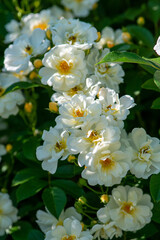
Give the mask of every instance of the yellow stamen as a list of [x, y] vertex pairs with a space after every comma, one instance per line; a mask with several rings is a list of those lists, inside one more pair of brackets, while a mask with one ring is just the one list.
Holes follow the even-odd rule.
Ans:
[[76, 240], [76, 236], [74, 235], [67, 236], [69, 235], [62, 237], [61, 240]]
[[110, 48], [114, 47], [115, 45], [113, 40], [107, 40], [106, 43], [107, 47]]
[[59, 141], [58, 143], [57, 141], [54, 148], [56, 152], [59, 152], [66, 148], [66, 142], [62, 141]]
[[31, 47], [28, 45], [25, 49], [24, 51], [30, 55], [31, 55], [33, 51]]
[[68, 64], [67, 61], [63, 60], [59, 63], [60, 64], [56, 66], [60, 74], [69, 74], [73, 64], [72, 63]]
[[42, 30], [46, 30], [48, 26], [49, 25], [45, 22], [42, 22], [38, 24], [33, 27], [33, 30], [39, 28]]
[[74, 109], [72, 114], [74, 118], [75, 117], [83, 117], [85, 112], [84, 110], [80, 109]]
[[122, 205], [121, 209], [124, 214], [127, 214], [125, 213], [130, 214], [132, 215], [134, 213], [135, 209], [132, 202], [124, 202]]
[[100, 164], [102, 165], [102, 170], [108, 170], [112, 169], [115, 164], [115, 163], [112, 159], [108, 158], [104, 159], [106, 160], [100, 160]]

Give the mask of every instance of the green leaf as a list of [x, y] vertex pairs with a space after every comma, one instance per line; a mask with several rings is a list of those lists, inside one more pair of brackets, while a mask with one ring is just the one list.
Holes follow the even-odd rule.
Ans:
[[98, 64], [106, 62], [112, 62], [121, 63], [119, 62], [132, 63], [142, 64], [146, 65], [151, 66], [156, 69], [160, 70], [160, 65], [156, 63], [157, 62], [153, 60], [155, 59], [150, 60], [150, 59], [143, 58], [134, 53], [128, 52], [113, 52], [115, 51], [108, 53]]
[[153, 48], [153, 47], [155, 43], [152, 33], [147, 29], [143, 27], [135, 25], [131, 25], [133, 26], [127, 26], [128, 33], [129, 32], [132, 36], [132, 37], [136, 38], [138, 41], [142, 41], [143, 44], [151, 48]]
[[28, 238], [26, 239], [31, 240], [44, 240], [44, 236], [43, 233], [38, 230], [34, 229], [32, 229], [29, 233]]
[[19, 186], [16, 192], [17, 202], [19, 202], [30, 197], [35, 195], [45, 187], [48, 183], [45, 181], [44, 181], [37, 179], [32, 179], [27, 182]]
[[23, 147], [23, 153], [25, 158], [31, 160], [36, 160], [37, 162], [36, 153], [36, 149], [39, 145], [40, 143], [40, 139], [37, 139], [37, 137], [30, 137], [32, 138], [28, 138], [27, 141], [24, 142]]
[[43, 191], [42, 198], [45, 205], [50, 212], [52, 214], [58, 219], [67, 202], [67, 199], [65, 193], [62, 189], [55, 187], [51, 187], [49, 188], [48, 188]]
[[8, 87], [5, 91], [2, 96], [4, 96], [4, 95], [9, 93], [10, 92], [11, 92], [22, 89], [27, 89], [41, 86], [41, 85], [36, 83], [22, 82], [18, 82], [14, 83]]
[[149, 16], [151, 20], [155, 23], [157, 23], [159, 21], [160, 17], [160, 7], [159, 0], [150, 0], [148, 3], [148, 18]]
[[160, 201], [160, 183], [159, 185], [160, 181], [160, 174], [156, 174], [158, 175], [152, 175], [150, 181], [150, 190], [152, 197], [154, 200], [155, 201], [157, 202]]
[[154, 75], [154, 81], [157, 87], [160, 89], [160, 71], [156, 71]]
[[19, 228], [19, 230], [18, 230], [12, 234], [11, 234], [13, 239], [16, 240], [23, 240], [21, 239], [26, 240], [28, 240], [28, 236], [29, 232], [32, 228], [31, 224], [30, 224], [27, 222], [21, 222], [23, 221], [19, 222], [16, 224]]
[[157, 99], [153, 101], [151, 108], [154, 109], [160, 109], [160, 97], [158, 98]]
[[154, 79], [150, 79], [148, 80], [144, 83], [143, 83], [141, 87], [145, 89], [151, 90], [155, 91], [160, 92], [160, 90], [155, 84], [153, 80]]
[[74, 182], [70, 180], [54, 180], [53, 182], [52, 180], [52, 185], [55, 186], [59, 187], [64, 190], [66, 194], [71, 195], [72, 197], [76, 199], [76, 198], [80, 198], [79, 197], [84, 195], [84, 190], [80, 187], [79, 186], [79, 185]]
[[61, 165], [63, 166], [59, 166], [55, 174], [54, 175], [55, 178], [71, 178], [81, 173], [82, 170], [83, 169], [74, 165]]
[[47, 173], [41, 169], [39, 168], [26, 168], [28, 169], [19, 170], [21, 171], [17, 172], [12, 182], [12, 186], [16, 186], [24, 183], [29, 181], [30, 180], [35, 178], [39, 178], [42, 177], [47, 176]]
[[153, 211], [152, 209], [153, 215], [152, 220], [158, 223], [160, 223], [160, 203], [155, 203], [154, 206]]

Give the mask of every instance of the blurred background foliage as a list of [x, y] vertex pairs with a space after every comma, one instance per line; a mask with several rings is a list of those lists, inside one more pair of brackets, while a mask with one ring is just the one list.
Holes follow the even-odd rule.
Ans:
[[[12, 236], [5, 237], [0, 239], [29, 240], [43, 240], [44, 238], [40, 231], [36, 230], [35, 215], [36, 210], [42, 207], [43, 203], [39, 201], [41, 198], [41, 194], [34, 187], [33, 192], [29, 192], [30, 196], [26, 196], [25, 194], [28, 190], [29, 186], [37, 185], [41, 181], [41, 187], [39, 191], [46, 185], [42, 180], [48, 178], [47, 173], [41, 170], [41, 163], [36, 160], [35, 151], [41, 140], [41, 135], [34, 136], [32, 130], [23, 120], [27, 119], [28, 122], [31, 126], [33, 119], [28, 119], [24, 114], [22, 106], [19, 116], [11, 117], [7, 120], [9, 125], [9, 132], [3, 132], [9, 135], [9, 142], [13, 144], [13, 153], [16, 148], [16, 162], [17, 160], [16, 169], [13, 168], [14, 161], [11, 154], [4, 157], [4, 162], [10, 167], [7, 173], [10, 178], [6, 178], [6, 172], [2, 173], [0, 180], [0, 187], [20, 186], [17, 194], [17, 188], [12, 190], [12, 199], [15, 199], [15, 205], [17, 204], [16, 199], [16, 193], [19, 197], [19, 214], [23, 219], [20, 224], [23, 231], [19, 232], [12, 230]], [[115, 30], [121, 27], [123, 31], [130, 33], [132, 37], [131, 43], [116, 47], [110, 50], [126, 50], [134, 52], [142, 56], [151, 58], [157, 56], [153, 50], [153, 48], [160, 33], [160, 0], [100, 0], [97, 8], [92, 11], [88, 17], [80, 20], [92, 23], [100, 32], [106, 26], [112, 26]], [[159, 115], [160, 104], [155, 104], [154, 100], [160, 97], [160, 90], [153, 81], [154, 69], [134, 64], [122, 64], [125, 71], [125, 82], [121, 86], [120, 95], [129, 94], [134, 98], [137, 105], [131, 111], [131, 113], [125, 123], [125, 128], [129, 133], [135, 127], [144, 127], [149, 135], [160, 138], [160, 113]], [[3, 59], [4, 51], [7, 46], [3, 43], [6, 32], [4, 26], [12, 19], [20, 20], [21, 17], [31, 12], [35, 13], [55, 5], [62, 7], [59, 0], [0, 0], [0, 68], [3, 69]], [[27, 95], [27, 101], [37, 102], [38, 106], [34, 105], [38, 118], [35, 127], [42, 133], [43, 129], [47, 129], [55, 124], [53, 120], [56, 115], [50, 113], [47, 109], [51, 94], [51, 90], [47, 88], [37, 88], [33, 91], [29, 90], [25, 92]], [[78, 170], [72, 169], [71, 165], [69, 165], [68, 173], [64, 176], [64, 168], [60, 165], [59, 172], [52, 178], [67, 178], [67, 175], [73, 179], [72, 183], [65, 180], [65, 188], [63, 180], [55, 180], [54, 185], [66, 190], [72, 185], [71, 192], [66, 192], [68, 197], [68, 206], [75, 199], [83, 194], [83, 189], [73, 183], [77, 180]], [[128, 233], [126, 240], [137, 237], [140, 239], [160, 239], [158, 229], [160, 222], [160, 195], [155, 206], [153, 219], [156, 224], [152, 224], [134, 234]], [[99, 204], [99, 200], [95, 194], [85, 193], [88, 201], [92, 204]], [[148, 182], [143, 180], [138, 183], [142, 187], [144, 191], [149, 192]], [[143, 17], [145, 21], [144, 24], [137, 24], [138, 17]], [[26, 174], [33, 173], [30, 168], [34, 168], [34, 179]], [[16, 173], [20, 170], [23, 178]], [[23, 168], [27, 169], [22, 175]], [[28, 176], [27, 181], [24, 176]], [[123, 183], [126, 184], [126, 178]], [[30, 183], [26, 185], [25, 181]], [[27, 217], [29, 212], [30, 218]], [[6, 183], [3, 179], [7, 179]], [[30, 197], [30, 202], [27, 201]]]

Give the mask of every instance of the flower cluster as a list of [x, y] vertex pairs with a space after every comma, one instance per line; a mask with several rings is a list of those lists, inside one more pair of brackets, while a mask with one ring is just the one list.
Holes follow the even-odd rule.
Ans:
[[[69, 10], [64, 11], [56, 6], [38, 13], [23, 16], [20, 22], [13, 20], [6, 25], [7, 34], [4, 43], [11, 43], [4, 52], [4, 68], [0, 76], [0, 117], [4, 119], [19, 112], [19, 106], [25, 103], [24, 108], [27, 116], [31, 113], [34, 107], [31, 102], [27, 102], [27, 94], [19, 90], [6, 92], [12, 84], [25, 82], [29, 84], [38, 84], [44, 88], [50, 89], [51, 94], [50, 111], [59, 114], [55, 119], [55, 126], [51, 124], [49, 129], [43, 131], [42, 137], [43, 143], [36, 150], [36, 158], [42, 162], [42, 169], [49, 172], [49, 176], [55, 173], [60, 165], [72, 156], [74, 159], [73, 163], [81, 169], [81, 177], [89, 187], [99, 185], [103, 188], [113, 187], [111, 191], [106, 190], [108, 201], [104, 202], [104, 206], [97, 211], [97, 221], [88, 227], [82, 221], [81, 211], [72, 207], [62, 211], [58, 219], [50, 213], [46, 206], [46, 211], [37, 210], [37, 223], [45, 236], [45, 240], [76, 240], [109, 239], [121, 237], [124, 231], [130, 231], [134, 232], [142, 228], [151, 221], [153, 205], [151, 201], [151, 197], [136, 186], [132, 187], [126, 184], [125, 179], [129, 171], [132, 177], [147, 179], [152, 175], [160, 173], [160, 143], [159, 139], [149, 136], [143, 128], [134, 128], [131, 133], [127, 134], [124, 122], [135, 105], [134, 100], [129, 94], [121, 96], [120, 86], [124, 81], [125, 73], [122, 64], [101, 61], [114, 45], [129, 43], [131, 37], [129, 33], [124, 32], [120, 29], [115, 31], [109, 27], [105, 27], [100, 34], [94, 26], [73, 17], [86, 17], [99, 0], [62, 0], [61, 4], [71, 10], [73, 14]], [[0, 193], [0, 235], [4, 234], [6, 230], [17, 220], [17, 210], [13, 207], [8, 195]], [[6, 152], [5, 147], [0, 143], [0, 159]], [[159, 45], [155, 45], [155, 51], [159, 51]], [[34, 136], [37, 134], [33, 126]]]

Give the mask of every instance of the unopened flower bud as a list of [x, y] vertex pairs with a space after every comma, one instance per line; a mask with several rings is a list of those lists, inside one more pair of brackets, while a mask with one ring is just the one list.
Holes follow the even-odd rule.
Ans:
[[97, 221], [96, 220], [92, 220], [91, 223], [91, 227], [92, 227], [97, 224]]
[[50, 29], [47, 29], [46, 34], [47, 37], [50, 41], [52, 38], [52, 34]]
[[123, 32], [122, 34], [122, 38], [125, 43], [128, 43], [131, 39], [132, 38], [130, 33], [128, 32]]
[[92, 9], [94, 10], [98, 7], [98, 3], [94, 3], [96, 4], [93, 4]]
[[107, 194], [102, 194], [104, 195], [101, 195], [100, 199], [102, 203], [106, 204], [107, 202], [108, 204], [109, 198]]
[[37, 73], [33, 71], [33, 72], [30, 73], [29, 78], [31, 80], [32, 80], [38, 77], [38, 74]]
[[82, 222], [80, 223], [82, 227], [82, 231], [84, 231], [86, 227], [84, 223]]
[[98, 37], [96, 41], [98, 42], [101, 38], [101, 33], [99, 32], [97, 32]]
[[39, 69], [39, 68], [43, 66], [42, 60], [40, 59], [35, 59], [33, 65], [34, 63], [35, 68]]
[[82, 204], [82, 205], [86, 203], [87, 201], [87, 200], [84, 196], [80, 196], [82, 197], [79, 197], [78, 202]]
[[11, 144], [7, 144], [6, 147], [6, 151], [9, 152], [12, 150], [13, 146]]
[[33, 104], [31, 102], [27, 102], [26, 104], [25, 102], [24, 108], [25, 112], [30, 113], [32, 112], [33, 108]]
[[78, 213], [82, 213], [83, 212], [82, 207], [82, 206], [79, 202], [75, 202], [74, 206]]
[[139, 26], [143, 26], [145, 24], [145, 20], [144, 17], [140, 16], [139, 18], [138, 16], [137, 23]]
[[72, 155], [69, 155], [68, 160], [68, 162], [73, 163], [75, 161], [76, 157]]
[[58, 113], [59, 109], [58, 111], [58, 104], [55, 102], [49, 102], [49, 109], [51, 112]]

